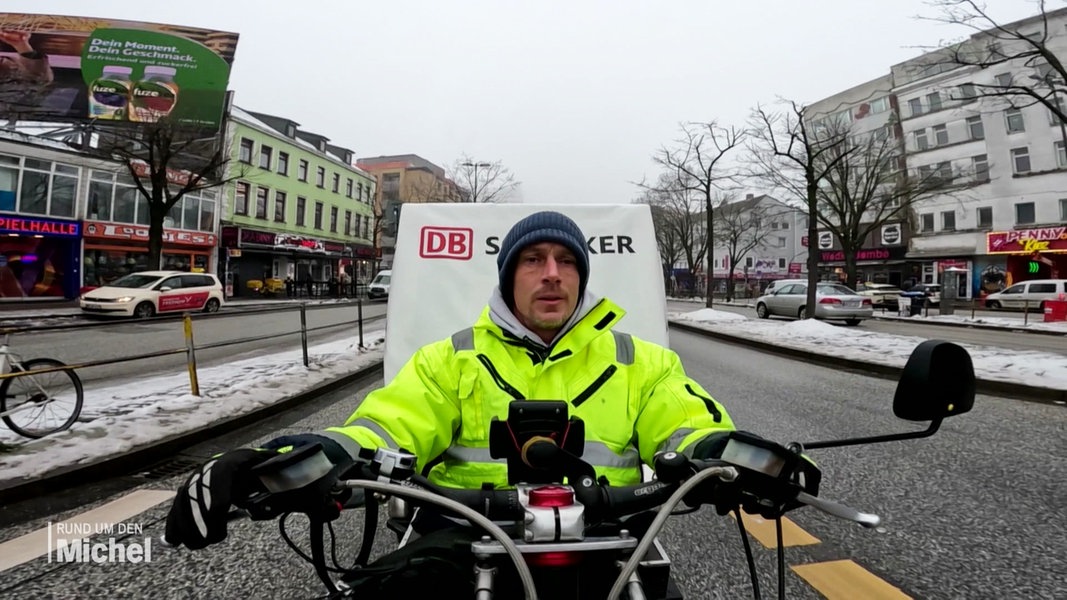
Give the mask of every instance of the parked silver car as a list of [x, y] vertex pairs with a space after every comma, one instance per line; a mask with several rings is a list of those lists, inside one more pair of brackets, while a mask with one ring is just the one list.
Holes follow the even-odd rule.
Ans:
[[[858, 295], [854, 291], [843, 285], [828, 282], [817, 284], [816, 297], [815, 318], [825, 320], [842, 320], [848, 325], [858, 325], [862, 320], [873, 317], [873, 307], [871, 298]], [[757, 315], [761, 318], [768, 318], [772, 316], [781, 316], [801, 318], [805, 315], [807, 298], [807, 284], [795, 283], [779, 287], [770, 294], [763, 295], [756, 300]]]

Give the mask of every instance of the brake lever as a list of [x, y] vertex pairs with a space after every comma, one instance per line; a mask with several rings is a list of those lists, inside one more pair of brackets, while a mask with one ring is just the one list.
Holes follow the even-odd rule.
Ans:
[[804, 492], [799, 492], [796, 497], [796, 501], [812, 507], [839, 518], [857, 523], [866, 528], [875, 528], [881, 524], [881, 518], [877, 515], [870, 513], [865, 513], [847, 506], [843, 504], [813, 496]]

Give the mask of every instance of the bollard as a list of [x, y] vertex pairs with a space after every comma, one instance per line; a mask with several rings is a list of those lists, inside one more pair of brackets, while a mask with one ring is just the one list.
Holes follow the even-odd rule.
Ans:
[[971, 320], [975, 320], [975, 308], [977, 303], [977, 299], [972, 299], [971, 305]]
[[359, 339], [359, 349], [365, 349], [364, 341], [363, 322], [362, 304], [362, 300], [361, 296], [357, 294], [358, 327]]
[[195, 352], [195, 347], [193, 335], [192, 320], [190, 314], [186, 313], [184, 316], [184, 333], [186, 342], [187, 356], [187, 364], [189, 375], [192, 394], [199, 397], [201, 395], [199, 390]]
[[1029, 300], [1024, 300], [1024, 326], [1028, 325], [1029, 305]]
[[301, 303], [300, 308], [301, 335], [301, 339], [303, 355], [303, 363], [306, 368], [309, 367], [308, 347], [307, 340], [306, 308], [306, 303]]

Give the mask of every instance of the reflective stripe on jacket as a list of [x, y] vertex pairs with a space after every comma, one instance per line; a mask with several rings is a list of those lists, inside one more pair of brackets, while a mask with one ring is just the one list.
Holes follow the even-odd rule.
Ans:
[[490, 319], [487, 307], [473, 327], [419, 349], [387, 386], [369, 393], [343, 427], [329, 429], [329, 435], [349, 446], [402, 448], [418, 456], [420, 468], [435, 462], [428, 477], [436, 483], [452, 487], [477, 488], [487, 481], [500, 488], [507, 485], [506, 461], [491, 459], [488, 448], [489, 429], [492, 418], [507, 419], [509, 402], [516, 399], [569, 401], [570, 415], [583, 419], [587, 438], [583, 458], [615, 486], [641, 482], [641, 462], [651, 465], [655, 453], [666, 450], [683, 450], [709, 433], [735, 428], [725, 410], [696, 382], [686, 376], [678, 356], [671, 350], [611, 329], [626, 313], [608, 299], [603, 299], [549, 350], [538, 349], [507, 334]]

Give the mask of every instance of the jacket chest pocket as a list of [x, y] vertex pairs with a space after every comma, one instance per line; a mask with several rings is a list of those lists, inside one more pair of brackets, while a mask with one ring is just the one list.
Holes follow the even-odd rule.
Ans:
[[634, 435], [634, 425], [636, 418], [630, 397], [629, 380], [622, 368], [614, 364], [605, 366], [591, 382], [587, 377], [570, 388], [576, 392], [571, 398], [571, 414], [584, 420], [587, 438], [603, 442], [617, 450], [629, 445]]
[[495, 416], [507, 418], [507, 406], [513, 398], [499, 388], [489, 376], [481, 372], [478, 366], [464, 370], [459, 381], [459, 396], [461, 412], [461, 428], [458, 434], [458, 439], [466, 444], [487, 445], [488, 441], [490, 423]]

